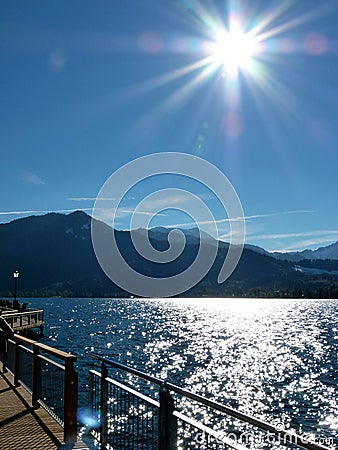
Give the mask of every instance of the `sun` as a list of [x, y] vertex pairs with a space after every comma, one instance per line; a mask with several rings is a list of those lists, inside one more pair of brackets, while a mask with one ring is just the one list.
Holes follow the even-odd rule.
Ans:
[[239, 70], [250, 70], [254, 56], [257, 52], [258, 48], [255, 38], [252, 34], [244, 32], [239, 29], [229, 31], [223, 30], [217, 33], [216, 38], [211, 47], [212, 59], [215, 66], [223, 68], [226, 76], [232, 79], [236, 79], [238, 76]]

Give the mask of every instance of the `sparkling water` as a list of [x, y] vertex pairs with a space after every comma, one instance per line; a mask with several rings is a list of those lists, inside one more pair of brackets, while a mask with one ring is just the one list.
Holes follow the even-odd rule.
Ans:
[[221, 403], [262, 419], [292, 429], [298, 433], [312, 433], [336, 439], [338, 431], [338, 380], [337, 367], [338, 331], [338, 300], [274, 299], [215, 299], [205, 298], [183, 299], [52, 299], [31, 299], [28, 306], [45, 310], [45, 335], [42, 342], [78, 356], [79, 386], [79, 407], [85, 406], [87, 401], [88, 370], [93, 367], [94, 361], [86, 355], [88, 351], [92, 351], [176, 384]]

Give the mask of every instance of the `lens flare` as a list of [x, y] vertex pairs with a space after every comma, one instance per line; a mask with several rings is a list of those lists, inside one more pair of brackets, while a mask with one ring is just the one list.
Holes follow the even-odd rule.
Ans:
[[259, 51], [254, 37], [248, 33], [243, 32], [238, 26], [236, 29], [231, 31], [223, 30], [219, 32], [215, 43], [211, 46], [212, 50], [212, 59], [214, 64], [218, 67], [220, 66], [224, 68], [226, 75], [232, 79], [236, 79], [238, 75], [239, 69], [250, 70], [253, 56]]
[[[297, 94], [296, 81], [300, 58], [319, 58], [335, 51], [336, 44], [329, 37], [310, 29], [304, 34], [303, 26], [334, 12], [336, 1], [321, 2], [311, 7], [301, 1], [295, 9], [293, 1], [277, 2], [257, 2], [246, 2], [242, 0], [228, 0], [224, 2], [201, 0], [177, 0], [177, 7], [184, 20], [194, 27], [194, 34], [183, 34], [178, 30], [170, 35], [149, 30], [138, 36], [136, 50], [142, 54], [148, 54], [149, 58], [179, 55], [178, 65], [165, 64], [166, 70], [158, 63], [159, 72], [154, 71], [152, 76], [117, 91], [113, 88], [110, 94], [105, 93], [97, 107], [91, 107], [91, 113], [97, 115], [113, 109], [119, 110], [142, 96], [150, 96], [161, 88], [164, 94], [156, 97], [156, 102], [146, 102], [131, 126], [131, 137], [149, 144], [158, 131], [166, 124], [165, 120], [181, 113], [184, 107], [191, 102], [199, 106], [186, 123], [194, 124], [209, 107], [211, 121], [218, 113], [217, 122], [227, 115], [219, 129], [226, 137], [226, 141], [240, 139], [246, 123], [241, 109], [249, 94], [254, 101], [262, 120], [269, 130], [270, 120], [267, 105], [273, 103], [278, 114], [289, 120], [304, 120], [296, 113]], [[197, 143], [192, 151], [196, 154], [201, 151], [201, 144]], [[57, 61], [55, 65], [62, 69], [62, 61]], [[276, 134], [269, 131], [273, 140]], [[210, 104], [218, 105], [211, 110]]]
[[88, 408], [80, 408], [78, 412], [78, 419], [79, 423], [91, 429], [95, 429], [99, 427], [100, 425], [99, 413], [94, 413]]

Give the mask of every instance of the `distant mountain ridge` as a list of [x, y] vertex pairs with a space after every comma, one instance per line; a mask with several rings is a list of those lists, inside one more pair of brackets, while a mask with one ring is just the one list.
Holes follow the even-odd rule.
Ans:
[[336, 242], [324, 247], [321, 247], [315, 250], [306, 249], [306, 250], [295, 252], [289, 252], [285, 253], [275, 252], [269, 253], [274, 257], [278, 259], [285, 259], [289, 261], [300, 261], [305, 259], [312, 260], [324, 260], [328, 259], [333, 260], [338, 260], [338, 241]]
[[[292, 252], [270, 252], [261, 247], [251, 244], [245, 244], [245, 248], [263, 254], [268, 255], [280, 260], [294, 261], [295, 262], [303, 260], [323, 260], [327, 259], [334, 260], [338, 260], [338, 241], [325, 247], [321, 247], [315, 250], [305, 249], [307, 250]], [[179, 230], [184, 233], [187, 238], [192, 237], [199, 239], [199, 232], [198, 228], [191, 228], [187, 229], [183, 228]], [[172, 229], [163, 227], [157, 227], [149, 230], [154, 236], [154, 233], [160, 233], [163, 237], [167, 238], [168, 232]], [[211, 243], [217, 245], [217, 241], [210, 235], [202, 231], [201, 234], [202, 238], [207, 240]], [[228, 243], [219, 240], [220, 244], [228, 245]]]
[[[106, 277], [96, 259], [91, 240], [91, 217], [80, 210], [67, 215], [54, 213], [18, 219], [6, 224], [0, 224], [0, 291], [2, 296], [11, 296], [13, 288], [13, 270], [20, 270], [18, 286], [20, 295], [47, 296], [58, 295], [84, 297], [122, 296], [129, 295]], [[219, 242], [216, 259], [208, 274], [192, 289], [184, 294], [192, 296], [259, 296], [267, 293], [271, 296], [278, 295], [297, 295], [308, 290], [308, 295], [325, 295], [316, 293], [335, 286], [334, 272], [338, 270], [338, 261], [318, 261], [318, 268], [313, 262], [304, 260], [297, 267], [306, 266], [312, 270], [296, 270], [293, 262], [278, 259], [259, 247], [245, 245], [240, 262], [231, 277], [222, 284], [217, 284], [217, 277], [228, 250], [229, 244], [225, 242]], [[117, 231], [102, 222], [96, 222], [109, 241], [113, 234], [126, 262], [137, 271], [146, 275], [164, 278], [181, 272], [191, 265], [198, 252], [200, 241], [198, 229], [181, 229], [187, 239], [183, 253], [175, 260], [165, 264], [157, 264], [146, 260], [134, 249], [130, 231]], [[141, 229], [135, 231], [142, 238], [147, 238], [156, 249], [163, 251], [168, 248], [168, 235], [172, 229], [159, 227], [148, 230]], [[206, 233], [202, 233], [202, 239], [209, 245], [218, 245], [217, 241]], [[323, 275], [317, 274], [316, 269], [322, 269]], [[175, 233], [172, 237], [175, 246]]]

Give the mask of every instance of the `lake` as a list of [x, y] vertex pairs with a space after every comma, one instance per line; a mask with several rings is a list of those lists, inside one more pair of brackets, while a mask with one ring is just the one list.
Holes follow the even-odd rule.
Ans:
[[299, 433], [315, 433], [323, 437], [336, 438], [338, 431], [338, 373], [337, 368], [338, 330], [338, 300], [274, 299], [212, 299], [208, 298], [188, 299], [29, 299], [29, 307], [45, 309], [45, 335], [42, 342], [78, 356], [80, 407], [86, 405], [88, 372], [94, 362], [85, 354], [90, 350], [174, 383], [219, 402], [236, 408], [245, 413], [292, 428]]

